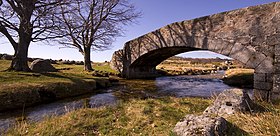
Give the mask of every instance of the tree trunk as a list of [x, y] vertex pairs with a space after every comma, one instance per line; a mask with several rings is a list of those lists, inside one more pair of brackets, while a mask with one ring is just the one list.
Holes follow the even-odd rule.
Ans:
[[83, 53], [84, 57], [84, 70], [87, 71], [93, 71], [93, 69], [91, 63], [90, 55], [91, 49], [90, 47], [86, 47], [85, 45], [84, 50], [84, 55]]
[[21, 42], [23, 43], [19, 43], [18, 50], [16, 51], [10, 67], [9, 70], [21, 71], [25, 71], [27, 72], [31, 71], [29, 67], [28, 66], [28, 51], [29, 43], [27, 42]]
[[9, 70], [21, 71], [25, 71], [27, 72], [31, 71], [28, 65], [28, 49], [31, 41], [32, 33], [32, 27], [29, 27], [32, 25], [27, 21], [25, 22], [21, 22], [19, 29], [19, 40], [18, 45], [16, 50], [15, 48], [15, 54], [14, 56], [10, 67]]

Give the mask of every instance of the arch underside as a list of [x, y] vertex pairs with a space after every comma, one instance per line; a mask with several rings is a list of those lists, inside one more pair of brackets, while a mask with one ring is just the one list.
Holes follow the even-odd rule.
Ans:
[[200, 49], [188, 47], [165, 47], [167, 48], [162, 48], [155, 50], [149, 52], [141, 56], [130, 65], [130, 68], [141, 67], [155, 67], [163, 61], [175, 55], [186, 52], [198, 50], [202, 50]]

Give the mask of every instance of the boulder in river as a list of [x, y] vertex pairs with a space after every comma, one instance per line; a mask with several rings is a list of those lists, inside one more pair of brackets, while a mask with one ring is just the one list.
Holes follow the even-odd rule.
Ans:
[[58, 70], [54, 68], [51, 64], [50, 60], [36, 59], [38, 60], [35, 60], [32, 62], [30, 67], [32, 71], [37, 72], [55, 72]]

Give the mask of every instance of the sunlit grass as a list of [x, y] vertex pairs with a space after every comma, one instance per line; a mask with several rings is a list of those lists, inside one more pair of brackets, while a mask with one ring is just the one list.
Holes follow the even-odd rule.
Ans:
[[196, 98], [182, 98], [164, 97], [166, 98], [154, 99], [148, 99], [144, 100], [138, 99], [134, 99], [130, 101], [120, 102], [116, 107], [106, 107], [95, 109], [82, 109], [72, 112], [60, 117], [49, 118], [41, 122], [33, 124], [20, 123], [14, 128], [8, 132], [8, 135], [56, 135], [126, 135], [173, 135], [172, 130], [176, 123], [187, 114], [194, 113], [199, 114], [210, 104], [211, 100]]
[[237, 68], [235, 69], [230, 69], [225, 72], [225, 75], [228, 76], [238, 75], [241, 74], [239, 75], [244, 74], [253, 74], [254, 73], [254, 69], [247, 69]]
[[[59, 72], [41, 73], [21, 72], [11, 72], [3, 71], [7, 69], [8, 69], [9, 65], [10, 65], [11, 61], [4, 60], [0, 60], [0, 82], [1, 82], [0, 86], [0, 90], [4, 88], [13, 84], [17, 86], [19, 86], [15, 84], [27, 85], [30, 84], [30, 85], [34, 85], [47, 83], [56, 82], [71, 82], [74, 80], [78, 81], [78, 80], [99, 79], [100, 79], [98, 76], [98, 78], [91, 75], [91, 72], [87, 72], [83, 70], [83, 65], [72, 65], [54, 64], [53, 66], [58, 69], [59, 69]], [[93, 66], [96, 70], [97, 69], [108, 72], [116, 72], [111, 69], [110, 68], [108, 64], [100, 66], [99, 65]]]
[[237, 69], [230, 69], [225, 72], [225, 76], [224, 76], [223, 80], [226, 84], [239, 87], [252, 88], [253, 88], [254, 74], [254, 69], [243, 69], [239, 68]]
[[[91, 72], [83, 71], [83, 65], [72, 65], [56, 64], [52, 66], [56, 67], [59, 71], [58, 72], [38, 73], [29, 72], [25, 72], [5, 71], [10, 65], [11, 61], [0, 60], [0, 96], [1, 100], [0, 105], [0, 110], [13, 109], [22, 107], [22, 105], [26, 106], [30, 106], [36, 103], [42, 102], [46, 99], [54, 100], [83, 94], [96, 92], [97, 87], [105, 87], [110, 85], [107, 77], [94, 77]], [[107, 65], [108, 69], [110, 67]], [[52, 97], [48, 96], [51, 95]]]
[[263, 112], [259, 112], [251, 114], [238, 113], [234, 115], [227, 118], [227, 120], [240, 129], [248, 135], [261, 136], [276, 136], [280, 135], [280, 105], [279, 101], [275, 103], [274, 104], [262, 102], [261, 105], [263, 105], [266, 109], [267, 110]]

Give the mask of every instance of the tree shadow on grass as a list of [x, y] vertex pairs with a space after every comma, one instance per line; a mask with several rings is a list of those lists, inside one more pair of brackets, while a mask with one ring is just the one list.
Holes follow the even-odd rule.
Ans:
[[75, 77], [65, 76], [55, 73], [40, 73], [41, 75], [49, 77], [58, 78], [68, 79], [75, 83], [79, 83], [84, 82], [86, 81], [81, 78]]

